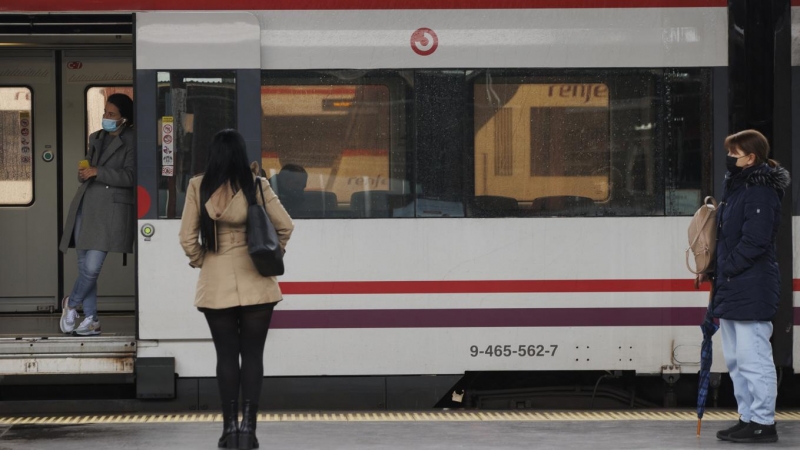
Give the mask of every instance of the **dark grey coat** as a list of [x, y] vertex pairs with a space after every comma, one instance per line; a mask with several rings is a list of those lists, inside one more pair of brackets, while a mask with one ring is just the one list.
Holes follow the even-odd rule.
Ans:
[[[59, 248], [63, 252], [67, 252], [68, 248], [124, 253], [132, 253], [135, 233], [135, 208], [134, 185], [136, 159], [135, 150], [135, 131], [127, 128], [112, 140], [107, 149], [100, 156], [105, 131], [97, 131], [90, 136], [89, 149], [87, 156], [91, 166], [97, 167], [97, 176], [82, 183], [72, 201], [66, 221]], [[77, 212], [83, 201], [81, 230], [76, 242], [73, 235]]]

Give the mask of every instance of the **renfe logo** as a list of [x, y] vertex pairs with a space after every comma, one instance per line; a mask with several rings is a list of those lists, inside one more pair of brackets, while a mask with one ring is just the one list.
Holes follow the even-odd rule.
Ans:
[[411, 47], [414, 52], [421, 56], [427, 56], [433, 53], [438, 48], [438, 38], [435, 32], [428, 28], [420, 28], [411, 35]]
[[79, 61], [71, 61], [67, 63], [67, 68], [73, 70], [81, 69], [83, 64]]

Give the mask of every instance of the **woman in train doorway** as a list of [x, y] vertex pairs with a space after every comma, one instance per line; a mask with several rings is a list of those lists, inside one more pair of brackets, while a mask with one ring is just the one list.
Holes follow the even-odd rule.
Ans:
[[[255, 434], [258, 406], [263, 378], [263, 352], [274, 306], [283, 298], [275, 277], [261, 277], [248, 254], [246, 228], [248, 206], [263, 198], [256, 192], [255, 175], [259, 173], [257, 163], [248, 166], [244, 138], [234, 130], [222, 130], [212, 138], [205, 174], [190, 179], [181, 223], [180, 240], [191, 267], [201, 268], [194, 305], [204, 314], [209, 326], [217, 355], [216, 371], [223, 412], [223, 433], [218, 443], [220, 448], [259, 448]], [[266, 180], [261, 179], [266, 211], [276, 230], [284, 251], [293, 229], [292, 221]], [[243, 401], [243, 417], [241, 425], [237, 424], [240, 387]]]
[[[135, 145], [135, 134], [133, 130], [133, 102], [127, 95], [117, 93], [108, 97], [102, 122], [103, 129], [91, 134], [86, 160], [79, 165], [78, 176], [81, 184], [71, 203], [59, 248], [65, 254], [70, 246], [77, 250], [78, 268], [79, 274], [69, 295], [62, 299], [62, 314], [59, 327], [63, 333], [74, 333], [81, 336], [100, 335], [101, 326], [97, 312], [97, 280], [108, 252], [132, 253], [135, 231], [134, 198], [134, 187], [136, 162]], [[81, 305], [86, 318], [76, 327], [79, 316], [76, 308]]]
[[[770, 149], [767, 139], [756, 130], [745, 130], [730, 136], [725, 140], [727, 172], [725, 179], [723, 199], [717, 217], [718, 221], [714, 289], [712, 304], [713, 315], [720, 319], [723, 352], [732, 382], [740, 416], [738, 423], [732, 427], [718, 432], [717, 437], [722, 440], [737, 442], [776, 442], [778, 437], [774, 423], [777, 382], [770, 341], [773, 329], [771, 321], [777, 311], [780, 295], [780, 275], [777, 262], [775, 242], [781, 215], [781, 200], [790, 183], [789, 173], [775, 161], [768, 158]], [[699, 281], [705, 281], [707, 277], [701, 276]]]

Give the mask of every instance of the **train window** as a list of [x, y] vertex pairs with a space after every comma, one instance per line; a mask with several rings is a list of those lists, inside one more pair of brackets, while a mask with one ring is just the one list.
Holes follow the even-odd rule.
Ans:
[[23, 87], [0, 87], [0, 206], [11, 206], [28, 205], [33, 202], [33, 150], [32, 93], [30, 89]]
[[711, 101], [711, 73], [707, 70], [697, 70], [677, 69], [665, 71], [664, 77], [665, 99], [663, 107], [664, 113], [664, 144], [666, 149], [665, 160], [665, 213], [670, 216], [693, 215], [705, 195], [710, 195], [713, 191], [713, 136], [712, 129], [713, 119]]
[[158, 90], [157, 110], [158, 118], [158, 153], [160, 157], [158, 163], [158, 213], [160, 218], [179, 218], [182, 212], [189, 179], [205, 170], [208, 144], [215, 133], [224, 128], [236, 128], [236, 88], [235, 71], [181, 71], [159, 72], [157, 76]]
[[577, 71], [542, 71], [534, 75], [484, 71], [473, 74], [472, 88], [474, 124], [474, 190], [468, 214], [477, 217], [522, 216], [635, 216], [691, 214], [697, 206], [704, 180], [710, 180], [710, 162], [706, 168], [701, 154], [710, 154], [710, 113], [707, 73], [675, 72], [669, 75], [663, 70]]
[[323, 73], [311, 72], [264, 72], [262, 78], [262, 164], [265, 174], [287, 210], [295, 218], [392, 217], [414, 217], [414, 207], [411, 193], [406, 130], [407, 85], [398, 72], [353, 73], [349, 71], [327, 71]]
[[105, 107], [108, 97], [116, 93], [124, 94], [133, 99], [133, 88], [130, 86], [99, 86], [97, 87], [90, 87], [86, 92], [86, 122], [87, 126], [86, 135], [87, 146], [88, 145], [89, 135], [94, 132], [102, 129], [102, 121]]

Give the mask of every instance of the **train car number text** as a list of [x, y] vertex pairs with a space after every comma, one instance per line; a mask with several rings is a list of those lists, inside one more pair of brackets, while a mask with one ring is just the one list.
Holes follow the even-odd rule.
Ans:
[[555, 356], [559, 345], [520, 345], [516, 346], [508, 345], [490, 345], [485, 348], [473, 344], [470, 348], [470, 356], [475, 357], [482, 355], [493, 357], [510, 357], [514, 356], [523, 357], [536, 357]]

